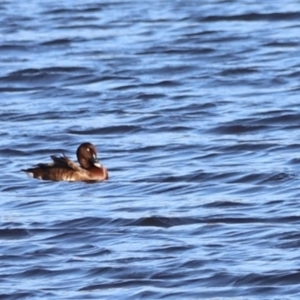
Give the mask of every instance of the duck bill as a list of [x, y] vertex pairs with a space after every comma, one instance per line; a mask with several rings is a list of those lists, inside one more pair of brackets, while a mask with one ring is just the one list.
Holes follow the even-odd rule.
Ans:
[[90, 161], [94, 166], [98, 168], [102, 168], [102, 166], [100, 162], [98, 161], [97, 157], [94, 157], [90, 159]]

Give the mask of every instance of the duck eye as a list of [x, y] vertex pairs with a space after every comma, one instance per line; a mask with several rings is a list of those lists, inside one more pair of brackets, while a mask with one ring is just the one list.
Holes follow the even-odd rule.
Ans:
[[90, 152], [90, 150], [91, 149], [87, 148], [87, 151]]

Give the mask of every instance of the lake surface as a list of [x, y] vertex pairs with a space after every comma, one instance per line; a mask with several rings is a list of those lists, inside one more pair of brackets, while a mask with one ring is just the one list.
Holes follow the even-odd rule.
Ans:
[[[300, 105], [300, 21], [299, 1], [212, 0], [208, 1], [91, 1], [25, 1], [7, 0], [0, 3], [0, 89], [1, 93], [0, 124], [0, 196], [0, 299], [248, 299], [299, 299], [300, 293]], [[41, 162], [50, 162], [50, 155], [65, 154], [75, 160], [75, 152], [79, 144], [88, 140], [98, 147], [100, 161], [109, 169], [110, 181], [95, 184], [41, 181], [29, 178], [20, 170]]]

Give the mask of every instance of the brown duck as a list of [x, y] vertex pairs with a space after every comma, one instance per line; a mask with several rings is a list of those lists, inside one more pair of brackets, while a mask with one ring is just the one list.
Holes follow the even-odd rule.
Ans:
[[98, 162], [97, 153], [96, 147], [90, 143], [82, 143], [78, 148], [76, 153], [79, 165], [64, 155], [62, 156], [51, 156], [53, 162], [48, 164], [42, 163], [37, 164], [37, 166], [32, 168], [21, 170], [28, 174], [31, 177], [44, 180], [63, 181], [102, 181], [108, 179], [108, 172], [106, 168]]

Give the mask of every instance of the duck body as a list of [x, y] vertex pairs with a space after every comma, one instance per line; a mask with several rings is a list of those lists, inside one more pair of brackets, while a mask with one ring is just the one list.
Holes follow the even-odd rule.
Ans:
[[99, 163], [97, 156], [97, 151], [95, 146], [90, 143], [82, 143], [78, 148], [76, 153], [79, 165], [70, 159], [66, 156], [51, 156], [53, 162], [48, 164], [40, 163], [35, 167], [27, 169], [23, 169], [22, 171], [26, 172], [29, 176], [35, 178], [44, 180], [61, 181], [83, 181], [87, 182], [108, 180], [108, 172], [106, 168]]

